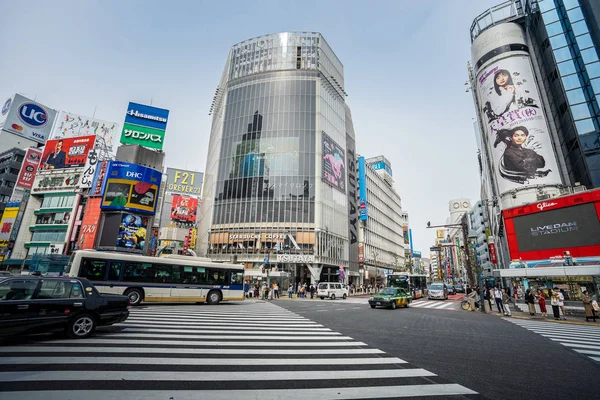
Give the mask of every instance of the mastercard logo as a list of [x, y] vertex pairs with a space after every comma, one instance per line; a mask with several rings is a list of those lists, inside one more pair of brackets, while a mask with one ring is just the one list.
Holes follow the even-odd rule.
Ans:
[[12, 129], [18, 130], [19, 131], [23, 131], [23, 127], [17, 124], [12, 124]]

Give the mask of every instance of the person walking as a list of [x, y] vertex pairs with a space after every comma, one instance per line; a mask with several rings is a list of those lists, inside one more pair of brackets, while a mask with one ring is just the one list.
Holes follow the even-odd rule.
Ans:
[[263, 286], [263, 291], [264, 297], [263, 295], [263, 300], [269, 300], [269, 288], [266, 283]]
[[502, 298], [504, 311], [504, 315], [511, 317], [512, 315], [510, 310], [509, 303], [511, 301], [511, 297], [503, 288], [502, 291]]
[[288, 298], [291, 299], [292, 299], [292, 296], [293, 288], [292, 284], [289, 284], [288, 291]]
[[545, 296], [541, 289], [538, 289], [537, 292], [536, 298], [538, 302], [542, 316], [542, 317], [546, 318], [547, 314]]
[[274, 291], [274, 297], [275, 299], [279, 299], [279, 287], [277, 283], [276, 282], [273, 289]]
[[310, 298], [313, 299], [314, 299], [315, 287], [314, 283], [313, 285], [312, 283], [310, 286]]
[[503, 304], [503, 296], [502, 291], [499, 286], [495, 288], [494, 292], [494, 296], [498, 311], [500, 313], [506, 314]]
[[564, 289], [559, 289], [561, 290], [557, 293], [558, 301], [558, 305], [562, 313], [563, 320], [567, 320], [566, 317], [566, 312], [564, 304], [565, 297], [564, 293]]
[[528, 306], [530, 315], [534, 316], [536, 315], [535, 304], [535, 299], [531, 291], [531, 289], [527, 289], [525, 295], [525, 301]]
[[559, 302], [558, 291], [554, 290], [550, 290], [551, 296], [551, 304], [553, 311], [554, 319], [559, 321], [560, 317], [560, 313]]
[[489, 289], [484, 284], [483, 291], [483, 308], [485, 313], [489, 313], [491, 312], [491, 308], [490, 293]]
[[244, 286], [244, 288], [245, 298], [249, 298], [249, 285], [248, 281], [245, 281]]
[[592, 304], [593, 300], [589, 295], [587, 291], [583, 292], [583, 300], [586, 317], [586, 323], [591, 317], [593, 320], [593, 322], [596, 322], [596, 318], [595, 311], [593, 308]]
[[299, 282], [297, 286], [297, 297], [300, 298], [301, 298], [302, 286], [303, 285]]

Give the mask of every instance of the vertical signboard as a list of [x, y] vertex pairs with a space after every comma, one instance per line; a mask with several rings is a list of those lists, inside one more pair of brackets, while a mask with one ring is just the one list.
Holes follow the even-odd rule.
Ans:
[[49, 136], [56, 116], [56, 111], [50, 108], [16, 93], [13, 97], [5, 101], [0, 117], [0, 128], [4, 130], [23, 137], [41, 144], [45, 143]]
[[41, 160], [42, 152], [41, 150], [34, 148], [28, 148], [25, 155], [19, 174], [17, 181], [15, 185], [15, 188], [27, 189], [31, 190], [32, 188], [35, 175]]
[[0, 221], [0, 253], [5, 252], [8, 247], [11, 234], [16, 219], [19, 211], [19, 207], [20, 203], [10, 202], [12, 203], [7, 203], [4, 212]]
[[168, 110], [130, 102], [128, 107], [122, 132], [120, 142], [124, 144], [137, 144], [146, 147], [157, 149], [162, 149], [164, 144], [164, 138], [169, 114]]
[[79, 233], [79, 237], [77, 241], [79, 249], [93, 249], [95, 245], [101, 213], [100, 204], [102, 199], [99, 197], [91, 197], [88, 198]]
[[364, 156], [358, 157], [358, 168], [359, 190], [359, 213], [361, 221], [365, 221], [368, 219], [367, 198], [366, 165]]
[[340, 192], [345, 193], [346, 189], [345, 164], [345, 153], [341, 146], [338, 144], [329, 136], [324, 132], [322, 132], [322, 181], [325, 182]]
[[473, 62], [476, 67], [476, 86], [480, 116], [489, 143], [494, 165], [493, 167], [498, 185], [501, 194], [530, 186], [549, 185], [557, 185], [562, 183], [540, 97], [523, 31], [519, 25], [512, 23], [504, 23], [484, 31], [472, 44]]

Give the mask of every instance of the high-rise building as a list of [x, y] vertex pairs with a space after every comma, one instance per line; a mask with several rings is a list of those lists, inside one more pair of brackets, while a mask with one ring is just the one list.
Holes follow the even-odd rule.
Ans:
[[405, 265], [405, 246], [404, 242], [401, 197], [393, 187], [391, 164], [385, 157], [381, 156], [366, 159], [360, 155], [358, 162], [359, 194], [359, 217], [360, 221], [359, 238], [359, 262], [363, 265], [370, 284], [385, 282], [386, 270], [402, 270]]
[[509, 209], [543, 201], [600, 186], [600, 110], [599, 106], [600, 82], [600, 3], [592, 0], [510, 0], [497, 5], [476, 17], [471, 27], [472, 57], [469, 67], [471, 89], [478, 114], [475, 129], [479, 151], [483, 208], [489, 218], [490, 232], [498, 254], [498, 264], [506, 268], [511, 259], [505, 236], [502, 212]]
[[[486, 224], [487, 224], [484, 213], [484, 209], [481, 201], [476, 202], [468, 213], [469, 221], [469, 238], [473, 240], [472, 244], [475, 259], [473, 260], [474, 264], [478, 271], [486, 277], [492, 277], [492, 268], [497, 266], [494, 245], [493, 243], [487, 243], [491, 239], [493, 242], [493, 238], [488, 238], [487, 233], [490, 230], [486, 229]], [[490, 254], [493, 250], [493, 256]]]
[[280, 279], [280, 284], [316, 281], [335, 281], [358, 275], [358, 255], [354, 132], [350, 113], [345, 101], [343, 65], [319, 32], [283, 32], [253, 38], [234, 45], [230, 50], [222, 77], [218, 85], [210, 112], [213, 116], [197, 239], [197, 252], [214, 260], [244, 262], [248, 270], [246, 276], [264, 277], [263, 266], [270, 270], [269, 279]]

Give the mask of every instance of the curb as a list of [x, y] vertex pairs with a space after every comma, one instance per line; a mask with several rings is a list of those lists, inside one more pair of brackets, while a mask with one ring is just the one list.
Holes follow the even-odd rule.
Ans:
[[600, 322], [589, 322], [581, 321], [559, 320], [549, 319], [541, 317], [537, 318], [523, 315], [517, 315], [516, 316], [514, 312], [510, 317], [504, 315], [500, 313], [493, 313], [497, 316], [510, 318], [514, 318], [528, 320], [543, 322], [574, 325], [593, 326], [600, 327]]

